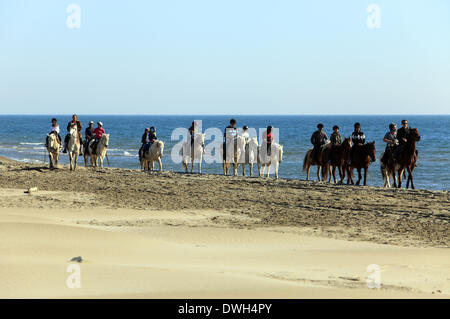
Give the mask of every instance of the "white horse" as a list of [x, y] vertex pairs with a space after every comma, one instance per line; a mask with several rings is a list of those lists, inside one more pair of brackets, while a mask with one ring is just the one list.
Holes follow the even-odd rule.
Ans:
[[267, 177], [269, 177], [270, 172], [270, 168], [272, 164], [274, 165], [275, 179], [279, 178], [278, 177], [278, 169], [279, 165], [282, 161], [283, 151], [283, 146], [278, 144], [274, 142], [271, 145], [271, 156], [267, 155], [267, 143], [264, 141], [259, 149], [258, 160], [258, 166], [259, 176], [264, 178], [264, 173], [267, 167]]
[[203, 157], [203, 149], [205, 134], [200, 133], [196, 133], [194, 137], [194, 143], [195, 144], [191, 145], [190, 141], [184, 141], [182, 147], [182, 167], [185, 168], [186, 174], [188, 171], [189, 163], [191, 163], [191, 168], [190, 172], [193, 173], [195, 160], [199, 161], [198, 162], [198, 173], [201, 174], [201, 165]]
[[72, 124], [69, 132], [70, 138], [67, 147], [69, 158], [70, 166], [70, 170], [73, 171], [75, 170], [77, 166], [78, 156], [80, 152], [80, 142], [78, 129], [76, 124]]
[[61, 145], [59, 142], [56, 134], [49, 134], [48, 137], [47, 149], [49, 156], [49, 160], [50, 164], [49, 168], [51, 169], [55, 168], [58, 164], [60, 151], [61, 149]]
[[158, 162], [159, 166], [159, 171], [163, 171], [161, 158], [163, 157], [164, 145], [163, 141], [157, 140], [152, 143], [152, 144], [148, 151], [144, 153], [141, 159], [141, 167], [142, 171], [145, 171], [145, 169], [152, 171], [154, 170], [154, 161]]
[[88, 146], [84, 155], [85, 160], [85, 164], [89, 163], [87, 162], [89, 156], [91, 158], [91, 162], [93, 167], [97, 167], [99, 161], [99, 167], [103, 168], [103, 162], [105, 157], [106, 157], [108, 145], [109, 145], [109, 139], [110, 135], [108, 134], [103, 134], [101, 138], [98, 142], [96, 146], [96, 148], [95, 155], [92, 150], [92, 146], [94, 142], [94, 140], [90, 141]]
[[[226, 149], [227, 151], [224, 160], [223, 151], [223, 143], [221, 149], [221, 154], [223, 161], [223, 167], [224, 175], [228, 175], [230, 170], [231, 164], [233, 164], [233, 176], [237, 175], [238, 168], [240, 163], [245, 164], [245, 138], [241, 136], [237, 136], [235, 140], [231, 139], [227, 139], [225, 143], [226, 143]], [[244, 155], [244, 158], [241, 156]]]
[[[245, 171], [245, 165], [249, 165], [250, 175], [251, 176], [253, 176], [253, 163], [257, 163], [258, 151], [258, 143], [257, 138], [252, 138], [248, 141], [247, 145], [245, 145], [240, 157], [239, 162], [242, 166], [242, 172], [243, 176], [246, 176]], [[246, 147], [248, 147], [247, 152], [246, 151]]]

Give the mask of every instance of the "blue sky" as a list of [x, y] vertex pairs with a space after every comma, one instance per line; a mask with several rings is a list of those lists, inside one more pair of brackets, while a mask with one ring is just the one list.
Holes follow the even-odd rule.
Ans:
[[[148, 114], [450, 114], [450, 0], [420, 1], [382, 1], [222, 0], [113, 1], [99, 0], [0, 0], [0, 113], [65, 114], [71, 113]], [[68, 29], [66, 7], [73, 2], [81, 7], [81, 29]], [[381, 9], [381, 29], [368, 29], [366, 7], [375, 2]]]

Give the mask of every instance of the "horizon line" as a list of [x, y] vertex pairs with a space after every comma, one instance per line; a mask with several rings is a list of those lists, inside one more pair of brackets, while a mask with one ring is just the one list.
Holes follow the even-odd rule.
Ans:
[[381, 113], [355, 113], [335, 114], [331, 113], [323, 114], [317, 114], [309, 113], [305, 114], [291, 113], [276, 114], [272, 113], [262, 114], [254, 114], [244, 113], [242, 114], [234, 113], [223, 114], [225, 113], [209, 114], [192, 113], [190, 114], [165, 114], [163, 113], [159, 114], [137, 113], [0, 113], [0, 116], [71, 116], [74, 114], [81, 116], [449, 116], [450, 113], [408, 113], [410, 114], [402, 113], [389, 113], [385, 114]]

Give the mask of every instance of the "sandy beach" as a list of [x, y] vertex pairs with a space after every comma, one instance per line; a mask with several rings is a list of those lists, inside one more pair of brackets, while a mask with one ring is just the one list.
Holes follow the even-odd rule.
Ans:
[[[397, 298], [450, 298], [450, 194], [446, 191], [411, 190], [335, 185], [295, 180], [279, 180], [211, 175], [194, 175], [172, 172], [143, 173], [137, 170], [109, 168], [97, 169], [80, 167], [74, 174], [64, 167], [53, 171], [40, 165], [19, 163], [0, 157], [0, 298]], [[78, 264], [81, 271], [81, 288], [67, 288], [67, 266]], [[366, 280], [369, 275], [367, 266], [377, 264], [381, 270], [381, 288], [368, 289]], [[82, 256], [83, 263], [70, 262], [75, 256]], [[37, 186], [38, 191], [27, 194], [26, 189]]]

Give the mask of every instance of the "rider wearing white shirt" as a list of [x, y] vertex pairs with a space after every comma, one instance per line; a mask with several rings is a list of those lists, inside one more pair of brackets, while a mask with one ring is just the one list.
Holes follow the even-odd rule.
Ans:
[[52, 120], [52, 125], [50, 129], [50, 131], [46, 139], [46, 148], [48, 145], [48, 139], [49, 135], [54, 134], [57, 136], [58, 143], [61, 145], [60, 128], [58, 124], [57, 125], [57, 120], [58, 119], [54, 118]]

